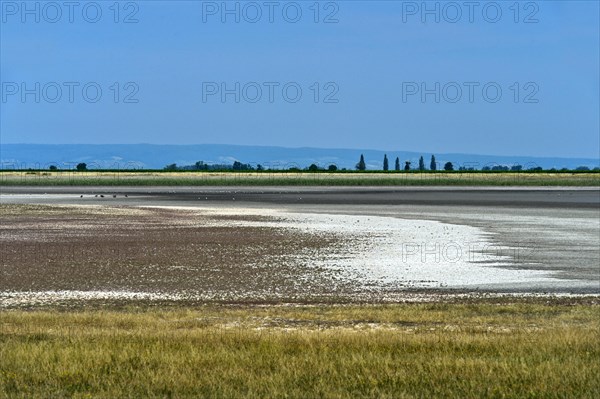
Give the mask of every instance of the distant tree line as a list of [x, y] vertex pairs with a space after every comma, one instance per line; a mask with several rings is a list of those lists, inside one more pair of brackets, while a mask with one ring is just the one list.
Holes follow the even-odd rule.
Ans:
[[192, 165], [178, 166], [176, 163], [165, 166], [164, 170], [173, 171], [226, 171], [230, 170], [235, 171], [260, 171], [265, 169], [259, 164], [255, 167], [249, 164], [245, 164], [235, 160], [233, 164], [210, 164], [199, 161]]
[[[455, 168], [454, 162], [447, 161], [440, 165], [437, 161], [435, 155], [431, 155], [428, 167], [423, 156], [419, 156], [417, 168], [413, 168], [411, 159], [401, 162], [400, 157], [395, 157], [393, 168], [395, 172], [406, 171], [404, 172], [417, 171], [421, 172], [430, 171], [434, 172], [440, 170], [447, 172], [456, 171], [511, 172], [540, 172], [545, 170], [538, 166], [532, 166], [527, 168], [518, 164], [510, 166], [504, 165], [487, 165], [479, 169], [473, 166], [462, 166]], [[203, 161], [199, 161], [192, 165], [185, 165], [181, 166], [174, 163], [163, 167], [167, 171], [263, 171], [267, 169], [260, 164], [254, 165], [235, 161], [231, 164], [217, 163], [206, 163]], [[302, 171], [315, 172], [324, 171], [335, 172], [339, 170], [346, 171], [346, 168], [339, 169], [336, 164], [330, 164], [324, 167], [313, 163], [306, 167], [293, 166], [285, 168], [267, 168], [272, 171]], [[364, 171], [368, 170], [367, 164], [363, 153], [359, 159], [355, 166], [355, 170], [360, 171]], [[390, 160], [387, 154], [384, 154], [382, 166], [382, 169], [372, 168], [370, 170], [381, 170], [386, 172], [390, 171]], [[565, 168], [559, 170], [554, 168], [546, 171], [566, 172], [571, 171], [590, 171], [590, 167], [582, 166], [572, 170]], [[78, 164], [76, 170], [86, 170], [86, 164]], [[595, 168], [594, 171], [600, 171], [600, 168]]]
[[[361, 154], [359, 162], [356, 165], [356, 170], [363, 171], [367, 169], [363, 154]], [[429, 166], [429, 170], [433, 171], [437, 171], [437, 163], [434, 155], [432, 155]], [[427, 170], [425, 164], [424, 158], [421, 156], [418, 162], [418, 170], [423, 171]], [[389, 162], [387, 154], [384, 154], [383, 165], [383, 171], [389, 171]], [[401, 171], [401, 165], [399, 157], [395, 157], [394, 171]], [[444, 171], [453, 171], [454, 169], [452, 162], [446, 162], [444, 165]], [[412, 162], [408, 160], [404, 162], [404, 171], [411, 171]]]
[[[425, 163], [423, 156], [419, 157], [417, 169], [412, 169], [412, 161], [408, 160], [403, 162], [403, 167], [399, 156], [394, 159], [393, 171], [397, 172], [404, 171], [430, 171], [434, 172], [438, 170], [451, 171], [457, 170], [463, 172], [475, 171], [490, 172], [583, 172], [589, 171], [600, 172], [600, 167], [591, 168], [587, 166], [580, 166], [572, 169], [566, 168], [556, 169], [558, 168], [544, 169], [539, 166], [533, 166], [525, 167], [519, 164], [511, 165], [486, 165], [479, 169], [474, 166], [461, 166], [456, 169], [453, 163], [448, 161], [442, 165], [437, 162], [435, 156], [432, 155], [427, 169]], [[219, 163], [206, 163], [201, 160], [192, 165], [185, 165], [169, 164], [162, 169], [168, 171], [256, 171], [258, 172], [267, 170], [274, 171], [297, 171], [320, 172], [327, 171], [331, 172], [342, 171], [347, 171], [347, 168], [340, 168], [334, 164], [330, 164], [324, 167], [318, 165], [314, 163], [304, 168], [295, 165], [290, 167], [265, 167], [260, 164], [256, 165], [235, 161], [231, 164]], [[387, 154], [384, 154], [382, 170], [376, 167], [369, 169], [374, 171], [381, 170], [385, 172], [390, 171], [390, 161]], [[361, 153], [359, 161], [354, 168], [359, 171], [364, 171], [368, 170], [364, 155]], [[75, 165], [75, 170], [80, 171], [89, 171], [87, 163], [82, 162]], [[60, 168], [56, 165], [51, 165], [47, 168], [51, 171], [67, 170], [70, 168]], [[93, 167], [92, 170], [102, 170], [101, 168]], [[35, 170], [30, 167], [29, 170]]]
[[[497, 172], [519, 172], [523, 171], [534, 172], [540, 172], [545, 170], [541, 167], [535, 165], [526, 169], [521, 165], [517, 164], [512, 166], [502, 165], [484, 166], [479, 170], [486, 172], [486, 171]], [[418, 163], [418, 171], [438, 171], [438, 164], [436, 160], [435, 155], [431, 155], [429, 166], [429, 169], [426, 168], [424, 157], [420, 156]], [[356, 165], [356, 169], [360, 171], [368, 170], [367, 169], [364, 156], [362, 153], [359, 161]], [[454, 171], [455, 167], [453, 163], [448, 161], [443, 164], [443, 171]], [[598, 167], [591, 169], [585, 166], [581, 166], [573, 169], [575, 171], [600, 171], [600, 167]], [[384, 154], [383, 163], [383, 171], [389, 171], [389, 163], [387, 154]], [[480, 169], [470, 166], [461, 166], [457, 169], [460, 171], [477, 171]], [[412, 162], [409, 160], [404, 161], [404, 171], [409, 171], [414, 170], [411, 168]], [[396, 171], [400, 171], [400, 158], [396, 156], [394, 170]], [[565, 168], [560, 169], [553, 168], [546, 171], [556, 171], [565, 172], [572, 171], [571, 169]]]

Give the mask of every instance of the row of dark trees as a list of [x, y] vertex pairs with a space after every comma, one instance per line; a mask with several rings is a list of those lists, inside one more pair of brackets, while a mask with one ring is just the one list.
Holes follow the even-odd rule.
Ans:
[[[172, 171], [186, 171], [190, 170], [205, 171], [262, 171], [266, 169], [260, 164], [254, 166], [236, 161], [232, 164], [207, 164], [202, 161], [198, 161], [193, 165], [179, 166], [176, 164], [167, 165], [163, 170]], [[525, 170], [522, 165], [505, 166], [505, 165], [483, 166], [480, 171], [505, 172], [519, 172]], [[315, 164], [311, 164], [310, 166], [304, 169], [313, 172], [326, 170], [332, 172], [338, 171], [338, 167], [332, 163], [326, 168], [322, 168]], [[548, 171], [562, 172], [575, 171], [590, 171], [591, 169], [585, 166], [581, 166], [574, 169], [561, 168], [560, 170], [553, 168]], [[359, 161], [356, 165], [356, 169], [360, 171], [366, 170], [366, 163], [362, 154]], [[432, 155], [429, 170], [436, 171], [438, 166], [434, 155]], [[419, 160], [418, 170], [423, 171], [427, 170], [422, 155]], [[383, 171], [389, 171], [389, 161], [386, 153], [383, 162]], [[87, 171], [87, 163], [80, 163], [76, 165], [76, 170], [81, 171]], [[394, 171], [401, 171], [401, 163], [397, 156], [394, 165]], [[446, 171], [453, 171], [454, 169], [452, 162], [446, 162], [443, 169]], [[457, 169], [460, 171], [476, 171], [477, 169], [473, 167], [462, 166]], [[545, 170], [541, 167], [529, 167], [526, 171], [539, 172]], [[408, 171], [412, 170], [410, 161], [405, 161], [403, 170]], [[54, 172], [58, 170], [58, 166], [52, 165], [48, 169]], [[287, 169], [293, 171], [301, 171], [303, 170], [295, 166]], [[600, 171], [600, 168], [595, 168], [594, 171]], [[347, 170], [344, 167], [343, 171]]]
[[[232, 164], [208, 164], [198, 160], [194, 165], [179, 166], [175, 164], [168, 165], [163, 169], [171, 171], [261, 171], [267, 169], [260, 164], [254, 166], [236, 161]], [[394, 171], [437, 171], [439, 166], [434, 155], [431, 155], [429, 166], [427, 169], [423, 156], [420, 156], [417, 168], [412, 168], [412, 161], [405, 161], [403, 167], [398, 156], [394, 162]], [[496, 165], [492, 166], [483, 166], [480, 171], [506, 172], [510, 171], [515, 172], [526, 171], [537, 172], [544, 170], [540, 167], [531, 167], [526, 169], [521, 165], [506, 166], [504, 165]], [[276, 169], [270, 168], [270, 170], [307, 171], [313, 172], [322, 171], [336, 172], [340, 169], [334, 163], [325, 168], [313, 163], [309, 167], [302, 168], [295, 166], [284, 169]], [[368, 170], [363, 153], [361, 155], [359, 161], [355, 166], [355, 170], [362, 171]], [[390, 171], [390, 163], [387, 154], [384, 154], [383, 165], [383, 171]], [[456, 166], [451, 162], [445, 162], [443, 166], [443, 171], [454, 171]], [[458, 171], [474, 171], [479, 170], [474, 167], [460, 166]], [[589, 171], [590, 168], [584, 166], [573, 169], [576, 171]], [[559, 170], [555, 169], [550, 169], [550, 171], [559, 171], [564, 172], [572, 170], [564, 168]], [[78, 164], [77, 170], [82, 170]], [[344, 167], [341, 171], [347, 171]]]
[[232, 164], [207, 164], [202, 161], [198, 161], [193, 165], [178, 166], [177, 164], [172, 164], [168, 165], [163, 169], [170, 171], [176, 171], [180, 170], [185, 171], [222, 171], [226, 170], [241, 171], [260, 171], [264, 170], [263, 166], [259, 164], [255, 167], [250, 164], [246, 164], [236, 161]]
[[[361, 154], [359, 162], [356, 165], [356, 169], [360, 171], [366, 170], [366, 165], [363, 154]], [[432, 154], [430, 164], [430, 171], [437, 171], [437, 163], [434, 155]], [[384, 154], [383, 165], [383, 171], [389, 171], [389, 161], [387, 155], [388, 154]], [[418, 171], [426, 171], [425, 162], [422, 155], [419, 160]], [[444, 171], [453, 171], [454, 169], [452, 162], [446, 162], [444, 165]], [[394, 171], [401, 171], [400, 161], [399, 157], [396, 157], [394, 167]], [[404, 166], [404, 171], [411, 171], [411, 161], [405, 161]]]
[[[510, 166], [502, 165], [486, 166], [482, 167], [480, 171], [507, 172], [519, 172], [525, 170], [533, 172], [540, 172], [544, 170], [542, 167], [537, 166], [526, 169], [521, 165], [517, 165]], [[423, 156], [420, 156], [418, 163], [418, 167], [416, 170], [421, 171], [429, 170], [435, 172], [438, 168], [438, 164], [434, 155], [432, 155], [430, 160], [429, 169], [426, 168]], [[366, 164], [362, 153], [359, 161], [356, 165], [356, 169], [360, 171], [366, 170]], [[455, 169], [452, 162], [445, 162], [443, 168], [444, 171], [454, 171]], [[383, 171], [389, 171], [389, 161], [386, 153], [384, 154], [383, 165]], [[476, 171], [477, 169], [473, 167], [462, 166], [457, 169], [460, 171]], [[406, 171], [414, 170], [411, 167], [411, 161], [405, 161], [403, 170]], [[396, 156], [394, 170], [396, 171], [400, 171], [400, 160]], [[574, 169], [574, 171], [590, 171], [591, 169], [585, 166], [581, 166]], [[572, 170], [565, 168], [558, 170], [553, 168], [548, 171], [558, 171], [565, 172]], [[600, 168], [593, 168], [594, 171], [600, 170]]]
[[[193, 165], [179, 166], [176, 164], [167, 165], [164, 169], [170, 171], [184, 170], [211, 171], [233, 170], [234, 171], [260, 171], [264, 170], [263, 166], [259, 164], [255, 167], [249, 164], [246, 164], [236, 161], [232, 164], [207, 164], [202, 161], [198, 161]], [[481, 170], [504, 171], [519, 171], [523, 169], [518, 165], [510, 168], [503, 166], [485, 167]], [[366, 170], [366, 164], [364, 159], [364, 155], [361, 154], [360, 159], [356, 166], [357, 170], [362, 171]], [[437, 167], [435, 156], [431, 155], [430, 170], [435, 171]], [[389, 171], [389, 161], [386, 153], [383, 162], [383, 171]], [[426, 170], [422, 155], [419, 160], [419, 166], [418, 170], [422, 171]], [[449, 171], [455, 170], [451, 162], [447, 162], [444, 166], [444, 170]], [[79, 163], [75, 169], [82, 171], [87, 170], [87, 165], [84, 163]], [[400, 171], [400, 160], [396, 156], [394, 168], [395, 171]], [[310, 171], [317, 171], [322, 170], [315, 164], [311, 164], [307, 169]], [[411, 171], [411, 162], [405, 160], [404, 171]], [[333, 172], [338, 170], [337, 165], [331, 165], [326, 169]], [[56, 166], [51, 166], [49, 170], [57, 170]]]

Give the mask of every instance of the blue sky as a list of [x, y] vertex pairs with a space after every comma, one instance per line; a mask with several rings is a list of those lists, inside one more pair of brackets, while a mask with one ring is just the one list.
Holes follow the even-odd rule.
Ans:
[[[383, 1], [354, 1], [320, 2], [316, 16], [314, 2], [272, 2], [271, 11], [265, 2], [226, 2], [229, 9], [239, 8], [239, 23], [235, 14], [223, 14], [223, 2], [181, 1], [120, 2], [117, 16], [114, 1], [82, 2], [71, 11], [64, 2], [26, 2], [30, 13], [18, 2], [1, 0], [1, 143], [137, 143], [202, 144], [206, 143], [344, 148], [542, 156], [600, 157], [599, 95], [599, 1], [550, 1], [528, 2], [477, 2], [471, 11], [461, 2], [427, 2], [428, 9], [440, 12], [424, 13], [421, 2]], [[223, 87], [233, 92], [222, 98]], [[263, 15], [253, 24], [258, 9]], [[97, 87], [103, 94], [95, 101]]]

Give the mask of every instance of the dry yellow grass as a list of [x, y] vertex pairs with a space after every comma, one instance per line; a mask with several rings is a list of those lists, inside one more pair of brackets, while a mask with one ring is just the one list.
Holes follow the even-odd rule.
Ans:
[[597, 397], [600, 393], [600, 351], [598, 307], [594, 305], [521, 303], [517, 304], [422, 304], [361, 306], [241, 307], [211, 306], [192, 309], [58, 312], [48, 311], [11, 311], [0, 314], [0, 397], [238, 397], [394, 397]]
[[2, 171], [0, 175], [0, 185], [109, 185], [113, 186], [138, 185], [158, 186], [179, 185], [281, 185], [285, 186], [308, 185], [348, 185], [352, 186], [365, 185], [486, 185], [495, 186], [524, 185], [543, 186], [548, 185], [561, 186], [600, 186], [600, 172], [574, 173], [529, 173], [525, 172], [513, 173], [454, 172], [450, 173], [440, 172], [435, 173], [425, 172], [398, 173], [394, 172], [384, 173], [375, 171], [358, 173], [354, 172], [317, 173], [257, 172], [143, 172], [121, 171], [116, 172], [98, 171], [79, 172], [75, 171], [44, 172], [22, 171], [18, 172]]

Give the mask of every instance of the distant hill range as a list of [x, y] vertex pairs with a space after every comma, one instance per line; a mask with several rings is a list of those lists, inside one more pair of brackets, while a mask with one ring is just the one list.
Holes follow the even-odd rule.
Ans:
[[[388, 156], [391, 170], [394, 166], [395, 158], [399, 157], [402, 167], [405, 161], [411, 161], [413, 169], [417, 167], [419, 157], [423, 155], [427, 169], [429, 166], [431, 153], [425, 152], [388, 151], [347, 149], [297, 148], [200, 144], [202, 145], [156, 145], [146, 144], [102, 145], [61, 144], [57, 145], [37, 144], [0, 144], [0, 168], [5, 169], [47, 169], [51, 164], [66, 169], [74, 168], [77, 163], [84, 162], [91, 168], [112, 169], [162, 169], [168, 164], [192, 165], [199, 161], [210, 164], [232, 164], [236, 161], [253, 165], [261, 164], [264, 168], [285, 169], [293, 167], [304, 168], [314, 163], [320, 167], [326, 167], [332, 163], [341, 168], [353, 169], [363, 153], [368, 169], [382, 169], [384, 153]], [[461, 166], [478, 169], [486, 166], [503, 165], [507, 166], [522, 165], [524, 169], [539, 167], [546, 169], [555, 168], [559, 169], [564, 168], [574, 169], [581, 166], [596, 168], [600, 165], [600, 159], [480, 155], [471, 154], [448, 153], [435, 155], [439, 170], [445, 162], [451, 161], [457, 169]]]

